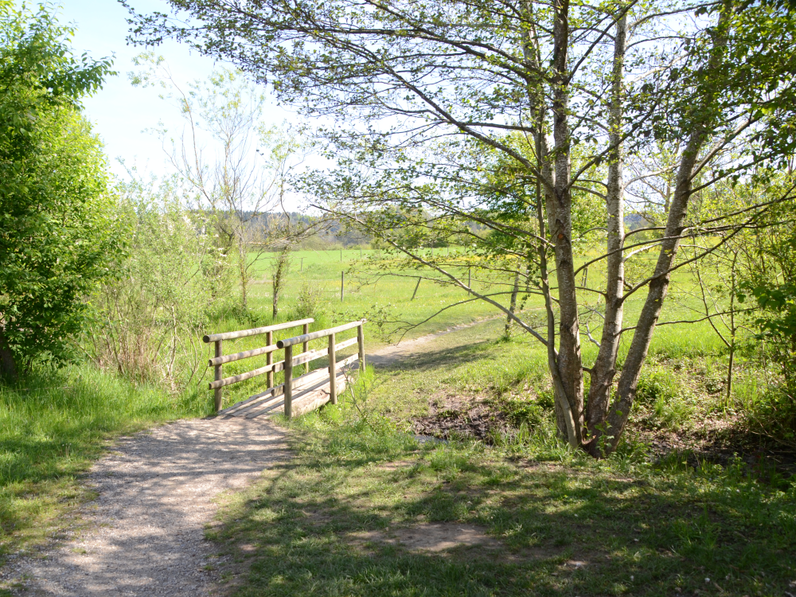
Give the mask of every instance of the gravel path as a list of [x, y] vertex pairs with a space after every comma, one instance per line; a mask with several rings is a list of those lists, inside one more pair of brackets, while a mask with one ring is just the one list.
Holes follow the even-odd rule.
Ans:
[[121, 440], [113, 450], [94, 465], [88, 482], [96, 488], [99, 497], [88, 505], [85, 515], [94, 525], [93, 529], [54, 548], [43, 557], [15, 562], [13, 575], [23, 583], [17, 594], [32, 596], [85, 597], [96, 596], [212, 596], [216, 576], [211, 565], [214, 545], [204, 540], [204, 526], [211, 521], [216, 509], [213, 498], [224, 491], [240, 489], [256, 479], [261, 470], [286, 458], [283, 433], [267, 421], [229, 418], [179, 421]]

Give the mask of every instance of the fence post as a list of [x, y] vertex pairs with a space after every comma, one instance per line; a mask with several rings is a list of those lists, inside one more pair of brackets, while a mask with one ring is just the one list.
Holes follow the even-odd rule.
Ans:
[[284, 369], [284, 412], [286, 419], [292, 419], [292, 393], [293, 353], [292, 346], [285, 346]]
[[[215, 412], [221, 410], [223, 398], [221, 387], [214, 389]], [[219, 364], [214, 366], [214, 380], [219, 382], [222, 378], [222, 369], [223, 365]], [[221, 357], [223, 353], [222, 344], [223, 340], [215, 340], [215, 358]]]
[[[304, 324], [303, 327], [303, 334], [305, 335], [309, 333], [309, 324]], [[308, 352], [309, 342], [304, 342], [303, 345], [303, 353], [307, 353]], [[309, 362], [306, 362], [304, 366], [305, 372], [305, 373], [309, 373]]]
[[420, 277], [418, 277], [416, 286], [415, 287], [411, 300], [413, 301], [415, 298], [422, 278]]
[[341, 271], [341, 284], [340, 297], [341, 302], [345, 301], [344, 300], [344, 271]]
[[330, 400], [332, 404], [337, 404], [336, 370], [336, 361], [335, 346], [336, 342], [335, 338], [335, 334], [330, 334], [329, 337], [328, 347], [330, 388], [329, 392], [330, 394]]
[[[270, 370], [267, 374], [267, 388], [274, 388], [274, 372]], [[273, 332], [269, 331], [270, 332], [266, 332], [266, 345], [269, 346], [273, 343]], [[266, 359], [266, 364], [270, 366], [273, 364], [273, 352], [268, 352]], [[276, 392], [272, 391], [272, 396]]]
[[359, 359], [359, 371], [360, 373], [364, 372], [366, 365], [364, 343], [364, 324], [360, 324], [357, 328], [358, 351]]

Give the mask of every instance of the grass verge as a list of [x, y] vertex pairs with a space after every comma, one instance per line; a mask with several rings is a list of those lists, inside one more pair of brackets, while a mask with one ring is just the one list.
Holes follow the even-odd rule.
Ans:
[[90, 498], [92, 493], [78, 481], [113, 437], [138, 431], [154, 424], [181, 417], [209, 414], [210, 401], [187, 395], [178, 400], [157, 389], [132, 385], [88, 365], [38, 373], [12, 387], [0, 385], [0, 562], [9, 554], [29, 549], [65, 529], [76, 506]]

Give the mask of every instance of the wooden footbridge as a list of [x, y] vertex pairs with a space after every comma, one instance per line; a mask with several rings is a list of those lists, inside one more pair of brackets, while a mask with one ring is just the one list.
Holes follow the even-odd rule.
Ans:
[[[360, 371], [365, 369], [364, 339], [364, 319], [328, 329], [310, 332], [309, 328], [314, 319], [310, 318], [257, 328], [203, 336], [204, 343], [215, 343], [215, 356], [208, 362], [215, 372], [214, 381], [209, 383], [209, 389], [214, 390], [216, 414], [250, 418], [282, 412], [289, 418], [308, 412], [329, 402], [336, 405], [339, 392], [343, 391], [349, 378], [348, 371], [356, 362]], [[223, 388], [262, 375], [266, 376], [266, 389], [227, 408], [223, 408]], [[223, 354], [224, 342], [259, 335], [265, 335], [265, 346], [230, 354]], [[264, 366], [228, 377], [223, 378], [223, 365], [237, 361], [262, 356], [267, 360]], [[298, 327], [303, 327], [303, 334], [275, 341], [274, 333]], [[328, 357], [327, 367], [310, 370], [310, 362]], [[357, 344], [357, 352], [338, 361], [338, 353]], [[338, 342], [339, 335], [355, 329], [357, 336]], [[326, 346], [309, 350], [310, 342], [326, 339]], [[275, 384], [275, 374], [283, 372], [284, 381]], [[274, 356], [281, 351], [282, 360], [274, 362]], [[303, 364], [304, 374], [294, 376]]]

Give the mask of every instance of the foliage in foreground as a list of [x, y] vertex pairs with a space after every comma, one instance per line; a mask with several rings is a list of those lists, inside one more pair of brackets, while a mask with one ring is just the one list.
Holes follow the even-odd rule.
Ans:
[[79, 477], [101, 453], [113, 437], [138, 431], [154, 424], [183, 416], [209, 415], [211, 401], [191, 394], [176, 400], [157, 388], [133, 385], [88, 365], [68, 367], [59, 371], [46, 370], [34, 372], [14, 386], [0, 385], [0, 557], [41, 542], [68, 524], [75, 506], [90, 497], [90, 491], [79, 483]]

